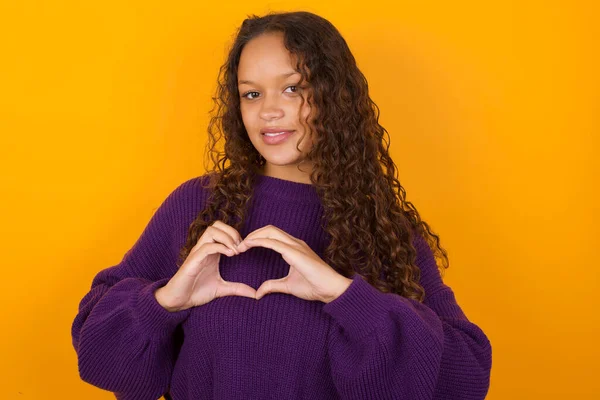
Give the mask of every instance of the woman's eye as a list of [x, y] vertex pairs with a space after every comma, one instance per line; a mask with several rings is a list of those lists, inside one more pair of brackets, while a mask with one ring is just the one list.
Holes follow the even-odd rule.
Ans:
[[250, 92], [245, 93], [242, 97], [250, 99], [254, 99], [253, 98], [249, 98], [247, 97], [248, 95], [258, 93], [254, 91], [252, 91]]
[[[258, 92], [254, 91], [249, 91], [242, 95], [242, 98], [245, 98], [251, 100], [255, 99], [255, 97], [247, 97], [250, 95], [254, 94], [258, 94]], [[298, 86], [294, 85], [293, 85], [286, 87], [286, 92], [288, 88], [293, 88], [295, 89], [291, 92], [293, 93], [297, 93], [298, 91]]]

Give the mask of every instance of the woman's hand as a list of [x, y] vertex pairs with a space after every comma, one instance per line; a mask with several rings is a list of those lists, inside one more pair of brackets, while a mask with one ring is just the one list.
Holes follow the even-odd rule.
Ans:
[[191, 307], [203, 305], [218, 297], [231, 296], [242, 296], [254, 298], [256, 293], [255, 289], [245, 284], [237, 282], [228, 282], [223, 280], [219, 271], [219, 265], [221, 253], [230, 257], [239, 254], [235, 245], [241, 241], [241, 236], [234, 228], [220, 221], [216, 221], [208, 227], [193, 248], [183, 264], [166, 285], [156, 290], [155, 296], [160, 305], [170, 311], [181, 311]]
[[256, 300], [262, 298], [265, 294], [274, 292], [287, 293], [306, 300], [315, 300], [328, 303], [341, 295], [348, 287], [352, 281], [337, 272], [320, 258], [305, 242], [290, 235], [284, 231], [272, 225], [268, 225], [254, 231], [247, 236], [236, 249], [242, 252], [257, 246], [269, 248], [278, 252], [290, 266], [289, 274], [283, 278], [275, 280], [266, 280], [256, 291]]

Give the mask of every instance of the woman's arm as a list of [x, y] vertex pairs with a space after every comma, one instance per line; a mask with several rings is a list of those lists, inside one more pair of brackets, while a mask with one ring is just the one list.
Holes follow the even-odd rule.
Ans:
[[155, 213], [140, 237], [119, 264], [100, 271], [93, 279], [90, 291], [81, 299], [78, 312], [72, 325], [72, 343], [77, 354], [79, 371], [81, 379], [100, 388], [114, 392], [119, 399], [158, 399], [167, 391], [176, 357], [180, 344], [177, 340], [176, 329], [189, 316], [189, 310], [169, 312], [160, 305], [154, 296], [155, 291], [166, 284], [175, 273], [178, 250], [175, 246], [173, 224], [175, 213], [182, 208], [181, 203], [189, 191], [194, 189], [191, 180], [182, 184], [171, 193]]
[[425, 288], [426, 297], [423, 303], [394, 294], [380, 292], [359, 275], [355, 276], [352, 283], [342, 295], [322, 308], [337, 322], [329, 337], [329, 351], [333, 376], [337, 388], [343, 399], [392, 399], [429, 400], [484, 399], [489, 389], [491, 365], [491, 344], [482, 330], [476, 325], [469, 321], [457, 303], [452, 290], [442, 282], [431, 250], [423, 238], [417, 236], [414, 242], [418, 253], [416, 262], [421, 269], [421, 285]]

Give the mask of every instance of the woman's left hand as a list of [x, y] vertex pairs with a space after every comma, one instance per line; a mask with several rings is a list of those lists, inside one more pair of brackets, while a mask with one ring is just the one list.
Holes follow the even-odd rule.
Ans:
[[290, 265], [289, 274], [284, 278], [266, 281], [257, 289], [256, 296], [257, 300], [269, 293], [277, 292], [290, 294], [303, 299], [320, 301], [328, 303], [339, 297], [349, 286], [352, 280], [341, 275], [325, 262], [302, 240], [294, 237], [282, 230], [272, 225], [268, 225], [254, 231], [247, 235], [237, 248], [241, 253], [252, 247], [262, 247], [269, 248], [280, 253], [285, 261]]

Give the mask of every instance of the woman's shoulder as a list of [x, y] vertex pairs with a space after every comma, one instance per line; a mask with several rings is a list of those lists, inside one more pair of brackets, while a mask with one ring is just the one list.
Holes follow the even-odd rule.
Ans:
[[208, 198], [208, 189], [204, 188], [208, 180], [209, 176], [205, 174], [183, 180], [173, 188], [163, 201], [156, 212], [154, 217], [158, 220], [165, 221], [163, 225], [168, 227], [173, 230], [174, 234], [177, 238], [184, 238], [187, 233], [189, 225], [194, 221], [202, 210], [206, 207]]
[[205, 174], [187, 179], [176, 186], [169, 195], [169, 197], [173, 197], [181, 199], [184, 198], [188, 198], [191, 196], [204, 194], [209, 188], [210, 180], [212, 173], [205, 173]]
[[162, 212], [172, 216], [182, 216], [187, 220], [189, 215], [195, 215], [204, 207], [208, 197], [208, 186], [210, 179], [209, 173], [189, 178], [176, 185], [164, 199], [159, 208], [165, 210]]

